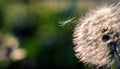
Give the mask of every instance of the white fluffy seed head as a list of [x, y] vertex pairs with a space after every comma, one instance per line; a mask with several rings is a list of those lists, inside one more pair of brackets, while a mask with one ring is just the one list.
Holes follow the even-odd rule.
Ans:
[[[85, 63], [90, 63], [95, 65], [99, 67], [104, 66], [110, 67], [115, 62], [116, 58], [110, 58], [115, 54], [110, 54], [111, 51], [110, 50], [108, 46], [109, 43], [112, 42], [116, 42], [116, 44], [119, 44], [120, 40], [119, 42], [120, 34], [120, 3], [119, 3], [115, 5], [109, 5], [105, 4], [105, 5], [101, 7], [96, 9], [97, 10], [92, 10], [88, 12], [85, 16], [85, 17], [82, 18], [75, 28], [73, 35], [74, 39], [73, 40], [74, 46], [75, 44], [74, 50], [76, 53], [76, 57]], [[104, 38], [105, 35], [107, 35], [108, 36]], [[117, 51], [120, 51], [119, 47]], [[120, 45], [117, 45], [117, 46], [120, 46]], [[116, 35], [117, 33], [117, 37]]]

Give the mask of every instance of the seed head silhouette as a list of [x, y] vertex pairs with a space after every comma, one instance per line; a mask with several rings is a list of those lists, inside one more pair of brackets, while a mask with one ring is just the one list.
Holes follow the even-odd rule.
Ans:
[[94, 10], [90, 10], [84, 17], [80, 19], [80, 21], [75, 27], [75, 29], [73, 35], [73, 42], [75, 46], [74, 49], [76, 57], [81, 61], [85, 63], [90, 63], [98, 67], [105, 66], [110, 67], [117, 61], [119, 61], [120, 55], [119, 57], [120, 49], [120, 3], [116, 3], [118, 4], [114, 4], [110, 5], [106, 4], [105, 5]]

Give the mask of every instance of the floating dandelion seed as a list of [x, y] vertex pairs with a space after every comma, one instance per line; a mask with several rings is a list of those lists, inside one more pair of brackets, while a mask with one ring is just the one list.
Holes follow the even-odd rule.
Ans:
[[74, 37], [73, 42], [75, 44], [74, 51], [76, 52], [76, 56], [79, 60], [84, 62], [85, 63], [90, 63], [98, 67], [104, 66], [109, 67], [110, 67], [115, 63], [120, 61], [120, 3], [115, 4], [117, 5], [104, 5], [104, 6], [99, 8], [95, 10], [92, 10], [87, 13], [84, 18], [80, 20], [80, 21], [75, 28], [73, 36]]
[[63, 21], [57, 22], [61, 25], [59, 26], [64, 26], [69, 23], [75, 23], [77, 19], [77, 17], [74, 17], [66, 21]]

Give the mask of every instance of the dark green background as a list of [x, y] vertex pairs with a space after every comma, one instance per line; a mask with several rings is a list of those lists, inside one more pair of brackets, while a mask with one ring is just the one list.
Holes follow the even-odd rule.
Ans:
[[78, 17], [77, 18], [82, 16], [87, 12], [89, 8], [93, 7], [97, 2], [93, 1], [89, 1], [87, 0], [84, 2], [80, 1], [82, 2], [80, 4], [79, 0], [44, 0], [0, 0], [0, 31], [4, 34], [11, 34], [18, 38], [20, 42], [20, 48], [24, 48], [27, 52], [27, 56], [23, 59], [18, 61], [14, 61], [6, 64], [6, 62], [1, 62], [0, 64], [0, 68], [3, 69], [28, 69], [73, 69], [87, 69], [87, 67], [83, 65], [83, 63], [78, 60], [74, 55], [72, 39], [73, 39], [72, 34], [74, 30], [75, 22], [69, 22], [64, 25], [65, 26], [61, 26], [59, 25], [66, 23], [64, 22], [74, 17]]

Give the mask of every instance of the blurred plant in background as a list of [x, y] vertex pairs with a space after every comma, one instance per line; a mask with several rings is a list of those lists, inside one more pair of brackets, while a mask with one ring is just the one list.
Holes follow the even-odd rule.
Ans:
[[[0, 30], [2, 35], [0, 41], [1, 39], [0, 54], [0, 68], [3, 69], [8, 69], [12, 68], [19, 69], [37, 69], [44, 68], [42, 69], [54, 68], [59, 69], [63, 68], [76, 69], [90, 69], [85, 66], [84, 66], [82, 62], [79, 63], [75, 56], [74, 55], [72, 39], [73, 26], [75, 25], [70, 25], [70, 23], [65, 23], [64, 21], [68, 20], [75, 17], [76, 18], [78, 18], [82, 16], [87, 12], [89, 8], [91, 8], [95, 7], [95, 5], [99, 4], [100, 1], [98, 0], [0, 0]], [[60, 25], [65, 25], [61, 27]], [[75, 22], [71, 23], [74, 24]]]

